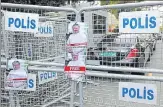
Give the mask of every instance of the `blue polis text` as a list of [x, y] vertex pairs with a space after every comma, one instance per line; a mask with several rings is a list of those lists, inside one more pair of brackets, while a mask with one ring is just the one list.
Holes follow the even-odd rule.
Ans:
[[126, 87], [122, 88], [122, 97], [130, 96], [128, 97], [133, 98], [142, 99], [153, 100], [154, 98], [154, 92], [152, 89], [148, 89], [148, 91], [145, 86], [143, 90], [142, 90], [138, 88], [137, 89], [133, 88], [124, 88]]
[[[143, 19], [144, 18], [130, 18], [132, 19], [127, 18], [123, 18], [123, 28], [126, 28], [128, 26], [132, 29], [136, 29], [136, 28], [140, 29], [151, 28], [155, 28], [156, 26], [156, 17], [154, 16], [148, 17], [148, 14], [145, 15], [147, 16]], [[144, 24], [141, 22], [146, 22]]]
[[36, 27], [36, 21], [34, 19], [30, 19], [30, 17], [28, 17], [27, 20], [26, 20], [22, 18], [14, 18], [16, 19], [12, 18], [8, 18], [8, 27], [12, 27], [10, 26], [13, 25], [17, 28], [31, 29], [35, 29]]

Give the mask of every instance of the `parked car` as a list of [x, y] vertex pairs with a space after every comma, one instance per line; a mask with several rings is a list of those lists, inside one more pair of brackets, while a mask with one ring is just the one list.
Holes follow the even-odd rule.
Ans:
[[156, 49], [157, 39], [157, 35], [155, 34], [151, 35], [154, 37], [152, 37], [153, 39], [152, 43], [153, 41], [153, 46], [152, 44], [153, 48], [153, 51], [157, 50]]
[[[140, 34], [123, 34], [121, 35], [109, 35], [103, 38], [101, 42], [99, 43], [98, 43], [97, 47], [93, 48], [89, 48], [91, 49], [89, 51], [88, 49], [87, 60], [95, 60], [99, 61], [100, 65], [115, 66], [120, 66], [137, 67], [144, 67], [145, 63], [150, 60], [151, 50], [150, 43], [149, 45], [148, 41], [142, 39]], [[142, 73], [135, 73], [138, 74], [144, 74]]]
[[153, 53], [156, 49], [157, 39], [157, 35], [155, 34], [141, 34], [139, 37], [141, 41], [149, 44], [150, 45], [150, 49], [151, 53], [150, 51], [151, 55], [153, 55]]
[[152, 49], [152, 55], [154, 50], [155, 51], [156, 50], [157, 38], [157, 34], [150, 34], [150, 39], [151, 37], [150, 41]]
[[162, 33], [159, 33], [157, 36], [157, 40], [161, 40], [162, 38]]

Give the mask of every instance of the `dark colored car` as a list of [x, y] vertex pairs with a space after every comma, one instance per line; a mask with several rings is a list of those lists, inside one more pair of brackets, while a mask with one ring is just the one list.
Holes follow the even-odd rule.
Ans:
[[137, 67], [143, 67], [148, 60], [149, 60], [150, 56], [150, 46], [149, 44], [144, 42], [139, 39], [140, 36], [136, 35], [138, 34], [133, 35], [129, 34], [125, 35], [120, 35], [117, 34], [113, 35], [109, 35], [103, 38], [101, 42], [97, 44], [97, 47], [95, 48], [91, 48], [89, 51], [88, 49], [87, 60], [95, 60], [99, 61], [99, 65], [116, 66], [120, 66]]

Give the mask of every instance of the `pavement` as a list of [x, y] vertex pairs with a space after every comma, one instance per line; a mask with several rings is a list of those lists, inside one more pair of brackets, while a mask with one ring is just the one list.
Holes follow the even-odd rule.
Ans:
[[[158, 40], [157, 42], [156, 49], [151, 57], [151, 60], [146, 64], [146, 68], [152, 68], [159, 69], [163, 69], [163, 44], [162, 40]], [[153, 76], [163, 76], [163, 74], [153, 74]]]

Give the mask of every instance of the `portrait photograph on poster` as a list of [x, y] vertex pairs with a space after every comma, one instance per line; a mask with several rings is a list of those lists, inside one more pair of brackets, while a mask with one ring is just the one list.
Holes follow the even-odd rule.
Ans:
[[84, 23], [78, 22], [73, 22], [71, 23], [70, 23], [68, 27], [69, 29], [69, 35], [67, 35], [68, 37], [67, 36], [66, 49], [65, 66], [64, 71], [67, 73], [70, 78], [74, 79], [80, 77], [80, 74], [84, 74], [86, 70], [85, 63], [86, 63], [86, 59], [87, 43], [87, 37], [86, 33], [87, 34], [85, 30], [86, 30]]
[[18, 90], [31, 91], [35, 91], [36, 89], [36, 74], [34, 74], [28, 73], [27, 66], [27, 62], [23, 60], [13, 59], [9, 59], [8, 61], [5, 77], [5, 89], [10, 90]]

